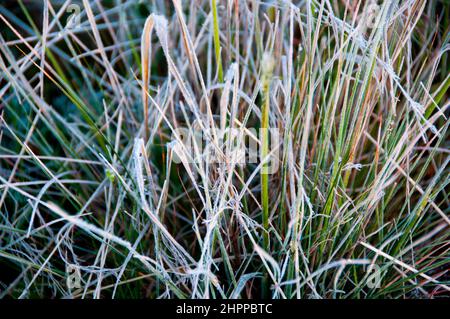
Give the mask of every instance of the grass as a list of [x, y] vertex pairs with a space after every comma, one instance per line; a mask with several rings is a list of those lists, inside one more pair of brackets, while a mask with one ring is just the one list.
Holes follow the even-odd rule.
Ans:
[[447, 1], [402, 0], [373, 2], [313, 0], [285, 1], [198, 1], [46, 0], [41, 2], [3, 1], [0, 5], [0, 236], [0, 298], [441, 298], [450, 295], [449, 145], [449, 5]]

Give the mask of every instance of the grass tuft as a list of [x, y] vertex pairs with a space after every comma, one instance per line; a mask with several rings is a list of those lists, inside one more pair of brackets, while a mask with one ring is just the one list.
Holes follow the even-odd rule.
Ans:
[[0, 298], [315, 298], [441, 298], [450, 292], [449, 145], [449, 2], [441, 0], [349, 1], [310, 0], [302, 1], [151, 1], [51, 0], [28, 2], [2, 1], [0, 5], [0, 241]]

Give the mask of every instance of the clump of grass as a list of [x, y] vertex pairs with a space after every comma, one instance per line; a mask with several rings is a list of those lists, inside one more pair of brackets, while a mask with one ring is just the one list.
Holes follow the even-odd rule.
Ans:
[[[334, 2], [326, 0], [291, 1], [152, 1], [45, 1], [40, 5], [0, 5], [0, 122], [0, 297], [21, 298], [303, 298], [437, 298], [449, 294], [449, 203], [448, 90], [449, 4], [445, 1]], [[78, 5], [80, 16], [70, 16], [71, 4]]]

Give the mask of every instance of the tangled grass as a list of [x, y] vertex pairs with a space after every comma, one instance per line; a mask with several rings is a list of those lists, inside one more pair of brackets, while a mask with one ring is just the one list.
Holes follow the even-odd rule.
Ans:
[[0, 2], [0, 297], [22, 298], [436, 298], [450, 295], [449, 158], [449, 3], [444, 0], [341, 1], [322, 0], [272, 1], [48, 0]]

